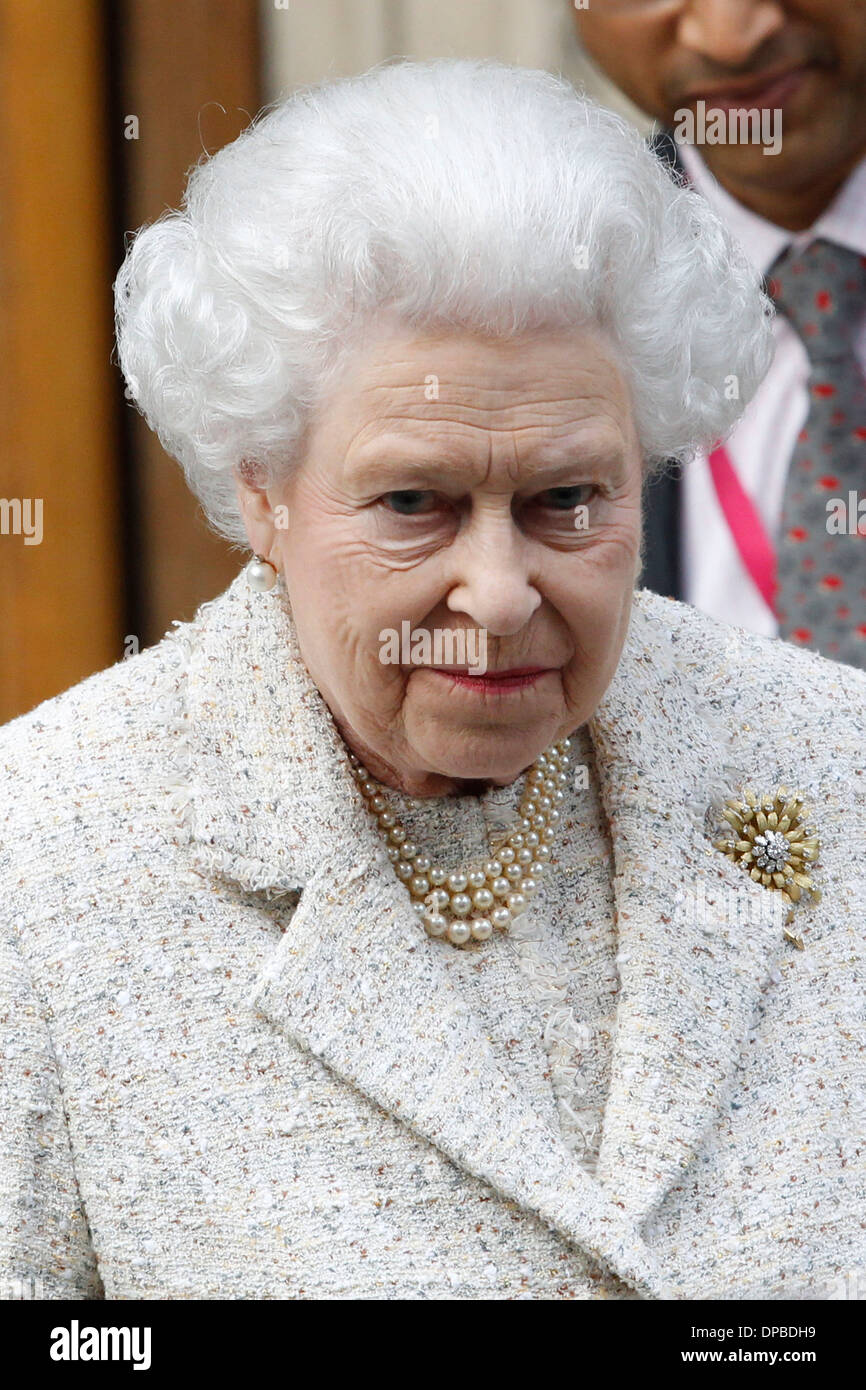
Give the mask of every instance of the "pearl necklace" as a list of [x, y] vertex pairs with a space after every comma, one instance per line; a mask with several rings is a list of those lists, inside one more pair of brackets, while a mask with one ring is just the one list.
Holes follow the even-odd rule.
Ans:
[[561, 815], [559, 807], [564, 800], [571, 739], [565, 738], [540, 755], [528, 771], [515, 830], [504, 836], [487, 861], [451, 872], [436, 864], [414, 844], [390, 807], [382, 787], [371, 776], [354, 753], [349, 752], [352, 769], [370, 814], [375, 818], [386, 841], [388, 856], [398, 877], [409, 889], [415, 910], [429, 935], [445, 939], [456, 945], [489, 939], [494, 928], [504, 930], [525, 911], [529, 897], [536, 891], [541, 877], [550, 867], [551, 847]]

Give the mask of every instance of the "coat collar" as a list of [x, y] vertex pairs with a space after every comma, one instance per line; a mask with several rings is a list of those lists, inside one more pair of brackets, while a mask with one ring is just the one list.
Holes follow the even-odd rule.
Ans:
[[256, 978], [249, 1001], [277, 1027], [458, 1163], [595, 1256], [644, 1297], [683, 1297], [644, 1239], [643, 1226], [695, 1154], [703, 1135], [730, 1097], [736, 1066], [759, 996], [784, 947], [782, 903], [711, 847], [703, 826], [705, 809], [755, 775], [729, 760], [732, 742], [673, 653], [679, 607], [644, 590], [635, 595], [629, 631], [616, 674], [589, 725], [612, 840], [621, 983], [611, 1081], [595, 1178], [588, 1176], [499, 1066], [480, 1025], [428, 946], [402, 885], [396, 881], [352, 777], [341, 738], [301, 658], [283, 585], [264, 595], [249, 591], [242, 576], [176, 635], [186, 669], [183, 752], [174, 801], [199, 870], [263, 895], [279, 914], [281, 896], [303, 890], [288, 929]]

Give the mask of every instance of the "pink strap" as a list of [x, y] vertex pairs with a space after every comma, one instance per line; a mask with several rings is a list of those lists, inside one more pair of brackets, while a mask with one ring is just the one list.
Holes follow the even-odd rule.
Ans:
[[[774, 616], [778, 618], [775, 603], [777, 588], [775, 552], [752, 502], [742, 487], [726, 449], [720, 445], [709, 456], [710, 470], [718, 500], [744, 565]], [[692, 186], [692, 180], [684, 168], [683, 174], [687, 183]]]
[[777, 588], [775, 552], [757, 512], [742, 486], [728, 454], [724, 446], [719, 446], [709, 455], [709, 465], [718, 500], [744, 565], [771, 611], [776, 616], [775, 600]]

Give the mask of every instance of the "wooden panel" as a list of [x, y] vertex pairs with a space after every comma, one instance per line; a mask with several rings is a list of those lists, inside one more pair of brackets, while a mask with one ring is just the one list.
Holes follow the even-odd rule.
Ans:
[[110, 363], [112, 337], [103, 102], [101, 9], [95, 0], [0, 0], [0, 471], [0, 499], [42, 507], [42, 543], [26, 544], [15, 513], [0, 507], [0, 717], [0, 722], [13, 717], [121, 656], [122, 597], [115, 476], [115, 401]]
[[[125, 197], [125, 227], [132, 231], [180, 202], [188, 171], [204, 153], [212, 153], [238, 136], [260, 106], [258, 7], [255, 0], [119, 0], [112, 10], [117, 27], [113, 38], [117, 62], [118, 130], [130, 114], [138, 117], [138, 139], [121, 139], [120, 151]], [[198, 604], [220, 592], [237, 572], [243, 557], [209, 530], [177, 464], [166, 455], [137, 412], [128, 407], [137, 491], [140, 608], [143, 646], [160, 638], [173, 619], [191, 618]]]

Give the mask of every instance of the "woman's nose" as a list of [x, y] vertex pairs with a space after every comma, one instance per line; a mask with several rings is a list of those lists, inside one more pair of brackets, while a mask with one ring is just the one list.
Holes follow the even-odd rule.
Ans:
[[522, 629], [541, 602], [541, 595], [531, 579], [528, 547], [510, 515], [477, 517], [452, 546], [453, 558], [452, 583], [446, 601], [449, 610], [467, 614], [479, 628], [485, 628], [492, 636], [505, 636], [517, 633]]

